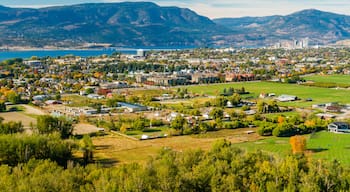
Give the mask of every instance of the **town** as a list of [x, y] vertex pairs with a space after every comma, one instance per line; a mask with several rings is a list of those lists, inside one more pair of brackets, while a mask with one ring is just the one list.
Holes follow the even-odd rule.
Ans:
[[[203, 149], [207, 149], [219, 138], [243, 148], [288, 153], [291, 149], [289, 143], [289, 137], [293, 153], [307, 152], [323, 157], [329, 155], [341, 160], [346, 165], [350, 163], [348, 157], [336, 145], [347, 145], [340, 138], [347, 138], [349, 131], [350, 99], [348, 98], [350, 83], [350, 48], [330, 48], [266, 49], [201, 48], [197, 49], [171, 50], [166, 51], [138, 50], [135, 55], [118, 53], [93, 57], [82, 57], [71, 55], [61, 56], [56, 58], [46, 57], [41, 58], [34, 56], [28, 59], [10, 59], [1, 62], [0, 96], [2, 100], [0, 104], [3, 132], [10, 131], [11, 133], [22, 132], [30, 137], [36, 134], [50, 134], [58, 132], [62, 139], [79, 138], [78, 148], [67, 148], [69, 155], [60, 157], [59, 162], [64, 162], [73, 157], [78, 159], [83, 164], [99, 163], [106, 167], [145, 161], [159, 150], [170, 148], [177, 151], [192, 149], [199, 146]], [[53, 135], [47, 139], [59, 142]], [[299, 135], [308, 135], [307, 148], [305, 138]], [[331, 144], [336, 138], [337, 144]]]

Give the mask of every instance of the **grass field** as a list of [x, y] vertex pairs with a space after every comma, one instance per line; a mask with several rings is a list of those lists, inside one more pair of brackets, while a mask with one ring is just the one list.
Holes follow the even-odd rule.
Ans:
[[[307, 151], [311, 158], [316, 159], [323, 159], [328, 161], [337, 160], [346, 165], [350, 165], [350, 134], [338, 134], [326, 132], [319, 132], [313, 135], [307, 135]], [[289, 143], [289, 138], [283, 138], [269, 137], [262, 140], [251, 142], [239, 143], [235, 146], [243, 148], [249, 151], [253, 151], [260, 150], [280, 155], [286, 155], [291, 153], [291, 147]]]
[[[312, 87], [303, 86], [295, 84], [286, 84], [270, 82], [241, 82], [237, 83], [215, 84], [192, 86], [187, 86], [189, 91], [195, 93], [213, 95], [218, 95], [224, 88], [228, 89], [229, 87], [238, 88], [244, 87], [246, 91], [250, 91], [250, 95], [245, 95], [242, 97], [249, 97], [258, 98], [260, 93], [275, 93], [277, 96], [283, 94], [294, 95], [302, 99], [300, 101], [290, 102], [285, 102], [280, 105], [286, 106], [309, 107], [313, 104], [321, 103], [334, 102], [338, 102], [346, 104], [350, 102], [350, 90], [339, 90], [326, 88]], [[311, 98], [314, 100], [310, 102], [302, 100], [307, 98]]]
[[90, 99], [84, 96], [76, 95], [64, 95], [63, 97], [62, 95], [62, 100], [65, 101], [66, 101], [71, 103], [67, 105], [69, 106], [72, 107], [85, 107], [92, 103], [99, 101], [105, 101], [104, 99], [100, 100], [98, 100]]
[[14, 121], [16, 122], [21, 121], [23, 126], [26, 128], [30, 127], [32, 123], [34, 126], [36, 123], [36, 119], [25, 114], [21, 112], [2, 112], [4, 113], [0, 113], [0, 117], [2, 117], [4, 118], [4, 122]]
[[194, 135], [190, 136], [181, 136], [158, 139], [140, 141], [126, 138], [119, 135], [108, 135], [101, 137], [97, 137], [93, 138], [93, 142], [96, 148], [94, 155], [97, 162], [106, 165], [117, 165], [121, 163], [146, 162], [150, 157], [154, 156], [163, 148], [171, 148], [177, 151], [180, 151], [199, 148], [205, 150], [210, 149], [213, 143], [219, 139], [226, 139], [234, 143], [260, 140], [261, 137], [256, 134], [249, 134], [244, 133], [248, 129], [236, 129], [234, 130], [222, 130], [205, 134]]
[[[136, 140], [132, 140], [118, 135], [108, 135], [101, 137], [97, 137], [93, 138], [93, 142], [96, 147], [94, 155], [97, 162], [107, 166], [109, 165], [114, 166], [120, 164], [136, 162], [144, 163], [151, 157], [156, 155], [162, 148], [171, 148], [177, 151], [180, 151], [200, 148], [201, 149], [206, 150], [210, 149], [213, 143], [220, 139], [225, 139], [233, 143], [238, 147], [250, 151], [262, 150], [262, 151], [280, 156], [291, 154], [291, 147], [289, 141], [290, 138], [264, 137], [260, 137], [255, 133], [250, 135], [243, 133], [249, 129], [238, 129], [234, 130], [222, 130], [215, 132], [210, 132], [206, 134], [202, 134], [189, 136], [181, 136], [158, 139], [140, 141]], [[328, 161], [337, 160], [345, 165], [350, 165], [350, 134], [337, 134], [326, 132], [320, 132], [313, 135], [306, 135], [307, 139], [307, 155], [313, 159], [322, 159]]]
[[306, 80], [314, 81], [314, 82], [331, 83], [335, 83], [346, 84], [350, 85], [350, 75], [313, 75], [315, 76], [310, 76], [302, 77]]
[[312, 158], [317, 159], [333, 160], [336, 159], [342, 163], [345, 164], [350, 165], [350, 134], [338, 134], [326, 132], [321, 132], [314, 135], [309, 138], [307, 143], [308, 149], [312, 151], [313, 153]]

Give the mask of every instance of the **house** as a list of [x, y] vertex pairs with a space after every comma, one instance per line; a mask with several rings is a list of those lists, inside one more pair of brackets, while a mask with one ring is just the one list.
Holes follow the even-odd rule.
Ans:
[[147, 111], [147, 107], [145, 106], [140, 105], [138, 104], [134, 104], [122, 102], [118, 102], [118, 104], [121, 108], [125, 108], [126, 109], [130, 112], [146, 111]]
[[49, 100], [45, 101], [45, 104], [48, 105], [53, 105], [62, 104], [62, 101], [54, 100]]
[[294, 101], [298, 99], [297, 96], [289, 95], [281, 95], [275, 99], [279, 100], [277, 101], [283, 102]]
[[333, 122], [328, 125], [328, 130], [329, 132], [338, 133], [350, 133], [350, 128], [348, 123], [342, 122]]
[[338, 106], [326, 106], [325, 109], [326, 112], [330, 112], [337, 113], [341, 112], [342, 107]]
[[102, 99], [106, 97], [102, 96], [101, 96], [97, 94], [90, 94], [86, 96], [91, 99]]
[[97, 109], [86, 109], [88, 110], [84, 110], [83, 113], [86, 115], [91, 115], [98, 114], [98, 113]]
[[50, 97], [47, 95], [37, 95], [32, 98], [34, 101], [42, 101]]

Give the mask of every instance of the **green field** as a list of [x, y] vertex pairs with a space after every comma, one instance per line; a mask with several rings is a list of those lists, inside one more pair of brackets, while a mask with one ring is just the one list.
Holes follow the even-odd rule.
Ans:
[[287, 138], [267, 137], [267, 138], [260, 140], [252, 142], [248, 142], [235, 144], [237, 147], [245, 149], [248, 151], [254, 151], [261, 150], [267, 152], [271, 152], [271, 153], [280, 155], [284, 156], [291, 153], [291, 147], [289, 143], [289, 137]]
[[[338, 102], [346, 104], [350, 102], [350, 90], [340, 90], [325, 88], [314, 87], [310, 87], [294, 84], [286, 84], [270, 82], [241, 82], [237, 83], [215, 84], [192, 86], [187, 86], [189, 92], [211, 95], [218, 95], [225, 88], [233, 87], [235, 89], [244, 87], [246, 91], [251, 93], [248, 95], [243, 95], [243, 97], [249, 97], [258, 98], [260, 93], [275, 93], [277, 96], [283, 94], [294, 95], [302, 99], [299, 101], [282, 103], [281, 105], [288, 106], [305, 107], [309, 107], [313, 104], [325, 103], [330, 102]], [[312, 98], [313, 101], [309, 102], [303, 101], [308, 98]]]
[[[315, 134], [306, 136], [307, 138], [307, 149], [312, 159], [322, 159], [330, 161], [335, 160], [335, 159], [339, 161], [343, 164], [350, 165], [350, 134], [339, 134], [331, 133], [323, 131]], [[235, 144], [236, 146], [252, 151], [260, 150], [280, 155], [286, 155], [291, 153], [291, 147], [289, 141], [290, 138], [286, 138], [268, 137], [268, 138], [260, 140], [253, 142], [248, 142]]]
[[62, 100], [66, 102], [70, 102], [70, 104], [68, 104], [68, 106], [73, 107], [83, 107], [87, 106], [92, 103], [96, 102], [105, 101], [104, 99], [99, 100], [87, 98], [87, 97], [79, 95], [64, 95], [63, 97], [62, 95]]
[[334, 83], [345, 84], [349, 84], [350, 86], [350, 75], [316, 75], [312, 76], [302, 77], [306, 80], [317, 82], [328, 83]]
[[319, 159], [332, 160], [336, 159], [342, 163], [349, 165], [350, 165], [350, 134], [338, 134], [326, 132], [321, 132], [311, 136], [308, 140], [307, 145], [309, 150], [313, 151], [313, 153], [312, 157], [315, 159]]

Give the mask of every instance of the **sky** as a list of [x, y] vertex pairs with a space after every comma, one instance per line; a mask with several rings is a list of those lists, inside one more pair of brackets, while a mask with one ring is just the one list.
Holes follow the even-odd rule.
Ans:
[[[305, 9], [318, 9], [337, 13], [350, 15], [350, 0], [142, 0], [145, 1], [150, 1], [162, 6], [176, 6], [184, 8], [189, 8], [201, 15], [211, 18], [233, 17], [254, 16], [284, 15]], [[1, 0], [0, 5], [12, 7], [30, 7], [35, 8], [59, 5], [67, 5], [85, 3], [120, 2], [127, 1], [125, 0]], [[138, 0], [127, 0], [130, 1], [140, 1]]]

